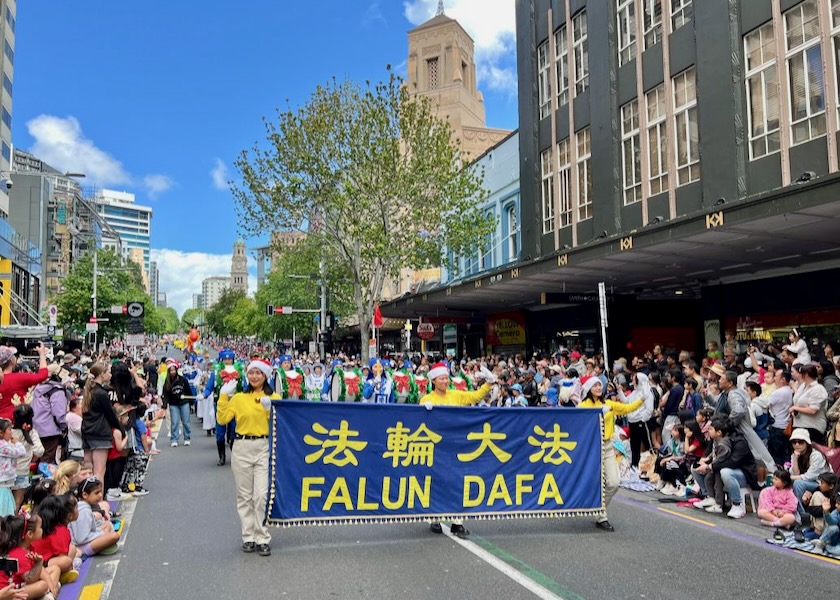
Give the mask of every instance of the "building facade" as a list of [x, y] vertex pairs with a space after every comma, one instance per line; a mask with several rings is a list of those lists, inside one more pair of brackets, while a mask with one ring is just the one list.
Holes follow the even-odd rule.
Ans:
[[268, 245], [252, 248], [255, 254], [257, 263], [257, 288], [261, 287], [265, 282], [267, 275], [274, 271], [285, 253], [306, 237], [305, 232], [295, 231], [274, 231], [270, 237], [270, 241]]
[[230, 288], [234, 291], [240, 291], [247, 295], [248, 291], [248, 278], [246, 248], [245, 243], [241, 240], [237, 240], [234, 244], [230, 275]]
[[[2, 115], [0, 122], [0, 179], [7, 179], [12, 167], [12, 118], [15, 45], [16, 11], [16, 0], [0, 0], [0, 36], [3, 42], [3, 53], [0, 57], [0, 71], [2, 75], [2, 87], [0, 87], [0, 111]], [[0, 185], [0, 217], [8, 217], [10, 206], [9, 191], [6, 185]]]
[[205, 308], [204, 307], [203, 294], [193, 293], [192, 296], [192, 308], [201, 310]]
[[220, 276], [212, 276], [214, 277], [205, 278], [202, 282], [203, 309], [211, 309], [217, 303], [224, 291], [231, 287], [231, 282], [230, 277]]
[[158, 294], [160, 290], [160, 280], [159, 273], [156, 261], [150, 261], [149, 280], [149, 295], [153, 302], [157, 303]]
[[[152, 208], [135, 203], [135, 194], [105, 189], [97, 190], [94, 200], [97, 212], [119, 235], [123, 257], [128, 258], [132, 249], [139, 249], [143, 255], [143, 269], [148, 279], [150, 271], [150, 251]], [[117, 240], [107, 233], [103, 238], [102, 247], [117, 250]]]

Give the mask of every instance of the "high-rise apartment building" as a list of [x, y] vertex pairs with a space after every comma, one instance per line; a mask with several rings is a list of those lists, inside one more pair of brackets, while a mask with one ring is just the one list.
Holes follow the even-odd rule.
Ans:
[[220, 276], [205, 278], [202, 283], [203, 308], [208, 309], [212, 308], [219, 300], [223, 292], [231, 287], [230, 282], [230, 277]]
[[149, 294], [153, 302], [157, 304], [157, 300], [159, 291], [159, 285], [160, 281], [159, 277], [159, 273], [156, 261], [150, 261], [149, 282]]
[[[102, 189], [97, 191], [94, 201], [97, 213], [118, 232], [122, 243], [122, 250], [125, 257], [129, 257], [131, 249], [137, 248], [143, 252], [143, 265], [147, 278], [150, 272], [150, 248], [152, 208], [135, 203], [135, 195], [131, 193]], [[107, 235], [103, 235], [102, 247], [115, 249], [116, 245]]]
[[203, 294], [197, 293], [192, 293], [192, 308], [195, 309], [199, 309], [199, 310], [204, 308], [203, 301]]
[[[0, 56], [0, 73], [2, 73], [2, 87], [0, 87], [0, 111], [2, 115], [0, 122], [0, 180], [8, 177], [11, 169], [12, 157], [12, 107], [15, 48], [16, 0], [0, 0], [0, 35], [3, 41], [3, 52]], [[0, 185], [0, 217], [9, 217], [9, 192], [6, 185]]]

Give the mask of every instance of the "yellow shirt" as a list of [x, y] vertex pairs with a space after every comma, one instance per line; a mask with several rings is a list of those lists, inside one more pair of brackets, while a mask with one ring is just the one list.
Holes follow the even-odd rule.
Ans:
[[614, 434], [614, 429], [616, 416], [624, 416], [636, 410], [643, 405], [644, 399], [641, 398], [630, 404], [625, 404], [621, 402], [608, 400], [606, 402], [589, 399], [583, 401], [577, 406], [583, 408], [601, 408], [605, 405], [610, 406], [610, 411], [604, 414], [604, 440], [611, 440]]
[[419, 403], [422, 404], [429, 402], [436, 405], [447, 405], [462, 406], [475, 404], [490, 392], [490, 385], [485, 383], [475, 391], [464, 391], [448, 389], [443, 397], [435, 391], [429, 393], [420, 399]]
[[[239, 392], [230, 397], [225, 394], [220, 394], [218, 403], [216, 420], [220, 425], [225, 425], [235, 419], [237, 435], [260, 436], [267, 436], [269, 432], [269, 411], [262, 407], [260, 399], [264, 394], [260, 392]], [[273, 400], [279, 400], [282, 398], [275, 392], [269, 397]]]

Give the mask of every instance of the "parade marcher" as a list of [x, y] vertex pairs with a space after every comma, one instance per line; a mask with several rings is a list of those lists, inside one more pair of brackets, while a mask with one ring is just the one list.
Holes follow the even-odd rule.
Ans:
[[282, 399], [303, 400], [306, 396], [304, 376], [302, 370], [293, 368], [292, 357], [288, 355], [284, 355], [279, 358], [280, 363], [276, 370], [276, 374], [273, 381], [274, 387], [282, 397]]
[[262, 556], [269, 556], [271, 536], [264, 523], [268, 490], [269, 445], [268, 441], [271, 400], [281, 400], [280, 396], [267, 384], [273, 370], [267, 362], [258, 360], [249, 363], [246, 372], [247, 383], [242, 392], [236, 393], [237, 382], [232, 380], [222, 386], [218, 404], [217, 421], [224, 425], [235, 420], [237, 442], [232, 452], [232, 465], [235, 482], [237, 507], [241, 523], [242, 550], [247, 553], [256, 552]]
[[310, 373], [305, 379], [306, 399], [310, 401], [320, 401], [323, 387], [326, 379], [323, 364], [319, 363], [316, 363], [310, 366]]
[[[477, 390], [471, 391], [454, 390], [449, 388], [449, 371], [445, 363], [438, 363], [429, 370], [428, 379], [432, 382], [433, 390], [421, 398], [420, 403], [429, 411], [436, 405], [466, 406], [475, 404], [490, 394], [491, 386], [495, 381], [495, 376], [483, 365], [475, 378], [484, 380], [483, 384]], [[450, 530], [453, 535], [463, 539], [469, 535], [463, 524], [463, 519], [452, 519], [452, 524]], [[432, 522], [430, 528], [433, 533], [442, 533], [442, 528], [440, 522]]]
[[[578, 406], [582, 408], [600, 408], [604, 414], [604, 421], [602, 447], [602, 456], [605, 477], [604, 496], [604, 503], [605, 511], [618, 489], [620, 481], [620, 476], [612, 441], [614, 433], [616, 417], [625, 416], [640, 408], [645, 402], [645, 398], [640, 398], [628, 404], [604, 399], [602, 382], [599, 378], [591, 376], [582, 382], [582, 393], [584, 397]], [[603, 530], [613, 532], [614, 528], [605, 514], [596, 521], [596, 526]]]
[[203, 392], [201, 399], [215, 398], [214, 412], [215, 432], [217, 448], [219, 459], [217, 466], [224, 466], [226, 462], [226, 450], [225, 446], [226, 440], [232, 451], [234, 441], [235, 429], [235, 423], [220, 424], [218, 420], [218, 401], [222, 386], [232, 381], [236, 383], [236, 392], [242, 391], [243, 382], [245, 378], [241, 372], [242, 368], [241, 363], [236, 363], [234, 351], [228, 348], [223, 348], [218, 355], [219, 360], [209, 378]]
[[372, 358], [370, 361], [370, 371], [367, 379], [364, 383], [362, 394], [365, 402], [380, 404], [395, 403], [394, 390], [394, 382], [392, 377], [385, 372], [385, 364], [383, 360], [379, 358]]

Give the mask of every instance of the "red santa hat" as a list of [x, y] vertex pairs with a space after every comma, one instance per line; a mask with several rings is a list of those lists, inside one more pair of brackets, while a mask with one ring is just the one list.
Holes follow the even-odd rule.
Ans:
[[584, 396], [597, 384], [602, 384], [600, 378], [593, 376], [585, 376], [580, 379], [582, 386], [582, 393]]
[[271, 378], [273, 371], [272, 367], [266, 360], [258, 359], [250, 362], [247, 367], [246, 372], [250, 371], [253, 369], [258, 369], [264, 374], [267, 379]]
[[433, 380], [444, 375], [449, 376], [449, 370], [446, 364], [442, 362], [439, 362], [432, 367], [428, 373], [429, 380]]

